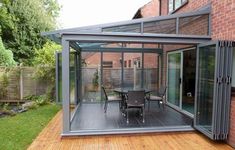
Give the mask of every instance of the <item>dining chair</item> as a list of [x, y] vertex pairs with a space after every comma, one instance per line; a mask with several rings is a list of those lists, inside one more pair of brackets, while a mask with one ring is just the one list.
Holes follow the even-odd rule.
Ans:
[[108, 96], [106, 92], [105, 88], [102, 84], [102, 87], [101, 85], [105, 98], [104, 113], [106, 113], [107, 109], [108, 103], [113, 102], [119, 102], [119, 106], [120, 108], [120, 103], [122, 100], [123, 99], [118, 96]]
[[150, 103], [151, 101], [155, 101], [158, 102], [159, 107], [160, 109], [160, 102], [161, 102], [163, 106], [163, 110], [165, 110], [165, 106], [166, 102], [165, 97], [167, 87], [165, 86], [161, 86], [157, 92], [157, 94], [155, 95], [151, 95], [151, 94], [150, 92], [149, 96], [146, 97], [146, 99], [148, 102], [148, 111], [150, 108]]
[[142, 121], [144, 124], [145, 120], [144, 115], [145, 97], [145, 91], [143, 90], [139, 91], [128, 91], [126, 102], [126, 120], [128, 124], [129, 122], [129, 110], [135, 108], [136, 110], [136, 108], [141, 110]]

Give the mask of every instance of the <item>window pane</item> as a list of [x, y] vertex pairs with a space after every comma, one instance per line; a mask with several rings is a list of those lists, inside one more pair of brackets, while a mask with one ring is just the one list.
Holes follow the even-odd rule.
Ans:
[[144, 33], [159, 33], [174, 34], [176, 33], [176, 20], [174, 19], [168, 19], [170, 20], [165, 20], [150, 22], [144, 23]]
[[98, 52], [82, 52], [82, 81], [82, 101], [85, 102], [98, 102], [101, 100], [100, 85], [100, 75], [101, 77], [100, 62], [101, 54]]
[[196, 35], [208, 35], [208, 30], [209, 30], [208, 26], [209, 20], [209, 16], [207, 15], [201, 15], [197, 16], [187, 17], [179, 18], [179, 34]]
[[181, 5], [181, 0], [175, 0], [175, 9], [179, 8]]
[[132, 62], [131, 63], [128, 67], [129, 68], [124, 68], [124, 73], [123, 86], [126, 88], [141, 88], [141, 79], [142, 63], [142, 54], [140, 53], [124, 53], [124, 61], [128, 62]]
[[178, 106], [180, 106], [180, 85], [181, 69], [181, 53], [173, 53], [168, 55], [168, 91], [167, 89], [168, 93], [167, 100], [172, 104]]
[[148, 89], [154, 92], [156, 92], [159, 86], [158, 87], [159, 79], [159, 69], [158, 58], [158, 54], [154, 53], [144, 53], [144, 88]]
[[168, 4], [169, 12], [173, 11], [173, 0], [169, 0], [169, 6]]
[[210, 46], [206, 46], [199, 49], [198, 77], [197, 98], [197, 118], [196, 124], [204, 128], [211, 133], [212, 129], [212, 117], [213, 111], [212, 113], [213, 107], [214, 85], [215, 65], [216, 52], [216, 48], [215, 44]]
[[[113, 91], [114, 88], [120, 88], [121, 86], [121, 79], [122, 75], [121, 73], [122, 71], [121, 66], [122, 68], [122, 63], [121, 59], [122, 57], [121, 53], [105, 52], [103, 54], [103, 64], [102, 62], [103, 68], [103, 74], [102, 79], [103, 77], [103, 83], [102, 83], [104, 86], [108, 95], [111, 95], [116, 94]], [[108, 61], [110, 65], [111, 64], [112, 64], [112, 68], [111, 66], [107, 67]]]
[[102, 31], [105, 32], [129, 32], [140, 33], [140, 31], [141, 27], [139, 23], [138, 24], [124, 25], [111, 27], [103, 28]]

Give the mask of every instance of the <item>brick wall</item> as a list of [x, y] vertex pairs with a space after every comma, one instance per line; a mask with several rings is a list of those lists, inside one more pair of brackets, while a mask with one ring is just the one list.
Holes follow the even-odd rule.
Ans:
[[[185, 6], [181, 8], [176, 12], [174, 13], [180, 13], [185, 12], [194, 11], [210, 3], [211, 3], [212, 10], [211, 15], [211, 32], [212, 40], [235, 40], [235, 1], [233, 0], [188, 0], [188, 2]], [[230, 127], [229, 138], [228, 143], [234, 147], [235, 147], [235, 97], [233, 97], [232, 100], [231, 106], [230, 123]], [[168, 13], [168, 0], [162, 0], [162, 4], [161, 13], [163, 15], [167, 15]]]
[[235, 148], [235, 97], [232, 97], [231, 106], [230, 122], [230, 129], [228, 143]]
[[[185, 12], [194, 11], [205, 6], [209, 4], [211, 4], [212, 8], [211, 18], [212, 32], [212, 39], [215, 40], [219, 39], [222, 40], [235, 40], [235, 27], [234, 29], [235, 23], [235, 1], [233, 0], [188, 0], [188, 3], [174, 13], [180, 13]], [[167, 15], [168, 13], [168, 0], [162, 0], [162, 5], [161, 14], [163, 15]]]
[[141, 8], [141, 16], [144, 17], [150, 17], [159, 16], [159, 8], [158, 10], [159, 6], [159, 0], [152, 0], [152, 1], [148, 3]]

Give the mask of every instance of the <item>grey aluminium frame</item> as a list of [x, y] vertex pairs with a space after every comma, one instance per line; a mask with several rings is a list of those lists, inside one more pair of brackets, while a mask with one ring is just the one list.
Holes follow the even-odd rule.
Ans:
[[228, 135], [229, 118], [229, 114], [231, 97], [231, 87], [232, 65], [232, 55], [233, 51], [232, 51], [235, 47], [235, 42], [229, 41], [213, 41], [211, 42], [198, 45], [197, 54], [197, 66], [199, 66], [199, 52], [201, 47], [211, 46], [215, 46], [215, 58], [214, 79], [214, 83], [213, 96], [212, 113], [211, 130], [209, 130], [198, 124], [199, 115], [197, 111], [198, 109], [198, 103], [202, 101], [200, 100], [199, 102], [198, 95], [198, 90], [197, 92], [199, 85], [198, 86], [199, 79], [199, 67], [197, 67], [197, 72], [196, 76], [197, 80], [196, 85], [196, 102], [194, 122], [194, 127], [213, 140], [223, 140], [227, 139]]
[[70, 70], [70, 66], [69, 62], [70, 56], [69, 57], [70, 53], [69, 41], [68, 41], [63, 38], [62, 39], [62, 48], [63, 46], [62, 53], [62, 87], [62, 91], [63, 103], [62, 101], [63, 107], [63, 131], [62, 135], [64, 134], [68, 134], [70, 131], [70, 114], [69, 110], [70, 96], [70, 73], [69, 75]]
[[[77, 35], [73, 35], [75, 36], [71, 39], [71, 36], [69, 35], [63, 35], [62, 42], [63, 49], [62, 54], [62, 68], [63, 74], [62, 72], [62, 77], [63, 83], [62, 81], [63, 86], [62, 90], [63, 98], [63, 131], [62, 136], [67, 135], [83, 135], [86, 133], [83, 131], [71, 131], [70, 126], [70, 119], [69, 106], [70, 98], [69, 87], [70, 89], [69, 82], [69, 73], [68, 75], [69, 69], [69, 53], [70, 55], [69, 48], [69, 43], [72, 42], [77, 41]], [[116, 134], [120, 131], [94, 131], [93, 133], [90, 131], [86, 132], [89, 134], [110, 134], [114, 133]], [[145, 132], [150, 132], [150, 129], [145, 128], [140, 130], [140, 129], [133, 131], [127, 131], [129, 130], [121, 131], [120, 132], [121, 133], [136, 133]], [[150, 40], [146, 37], [142, 36], [138, 38], [137, 37], [136, 43], [140, 43], [142, 42], [141, 38], [145, 38], [146, 43], [154, 43], [154, 41], [157, 43], [155, 40]], [[117, 41], [110, 36], [105, 42], [119, 42], [119, 40]], [[122, 42], [123, 37], [126, 41], [129, 38], [124, 35], [123, 35], [119, 37]], [[172, 130], [177, 131], [184, 130], [181, 128], [180, 130], [179, 127], [172, 127], [173, 128]], [[80, 36], [81, 40], [80, 38], [79, 42], [89, 42], [89, 40], [83, 39]], [[99, 35], [95, 36], [94, 35], [93, 39], [99, 39]], [[151, 129], [152, 132], [157, 131], [158, 131], [158, 129], [156, 127], [155, 129]], [[163, 128], [159, 129], [159, 131], [161, 130], [165, 130]], [[199, 41], [196, 41], [192, 43], [196, 43]], [[206, 39], [207, 42], [210, 39]], [[192, 130], [192, 128], [191, 128], [187, 130]], [[123, 74], [122, 76], [122, 81], [123, 79]], [[123, 54], [122, 52], [122, 56], [123, 58]], [[204, 38], [203, 42], [205, 40]], [[79, 50], [82, 51], [82, 49]], [[119, 52], [121, 51], [119, 50], [118, 50]]]
[[[118, 22], [110, 23], [95, 25], [88, 26], [75, 28], [65, 29], [53, 31], [47, 32], [43, 32], [42, 35], [45, 36], [57, 35], [58, 36], [50, 37], [51, 38], [55, 39], [60, 37], [60, 35], [67, 32], [79, 33], [86, 33], [91, 31], [94, 33], [101, 33], [104, 28], [114, 27], [124, 25], [128, 25], [140, 23], [141, 25], [141, 31], [143, 31], [143, 23], [148, 22], [164, 20], [179, 18], [184, 17], [195, 16], [199, 15], [210, 14], [211, 10], [211, 6], [209, 5], [207, 5], [199, 10], [191, 12], [184, 13], [180, 13], [164, 16], [160, 16], [148, 18], [144, 18], [131, 20]], [[210, 31], [210, 27], [209, 25], [209, 29]]]

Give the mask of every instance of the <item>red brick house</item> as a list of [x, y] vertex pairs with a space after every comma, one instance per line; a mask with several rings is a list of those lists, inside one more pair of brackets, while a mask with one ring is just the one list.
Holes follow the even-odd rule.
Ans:
[[[49, 38], [63, 45], [62, 58], [62, 78], [57, 74], [57, 80], [62, 79], [62, 87], [63, 105], [63, 131], [62, 135], [108, 134], [173, 131], [187, 131], [196, 129], [213, 140], [226, 140], [230, 145], [235, 146], [235, 99], [234, 95], [235, 81], [235, 0], [229, 0], [220, 1], [216, 0], [153, 0], [139, 9], [138, 9], [132, 20], [114, 23], [61, 30], [44, 33]], [[114, 111], [118, 107], [112, 105], [112, 122], [104, 115], [100, 106], [103, 98], [101, 88], [96, 88], [92, 89], [92, 84], [97, 86], [104, 85], [112, 92], [116, 88], [124, 88], [129, 87], [136, 89], [135, 87], [146, 88], [151, 90], [152, 94], [160, 87], [168, 86], [164, 96], [168, 110], [155, 112], [154, 110], [147, 113], [149, 120], [144, 124], [139, 124], [138, 121], [130, 126], [127, 124], [123, 124], [123, 118]], [[74, 70], [70, 68], [70, 48], [75, 50]], [[70, 110], [71, 100], [71, 89], [76, 89], [73, 96], [76, 105], [74, 110]], [[75, 77], [75, 87], [71, 88], [71, 77]], [[95, 113], [97, 115], [87, 115], [85, 109]], [[85, 61], [86, 67], [82, 66], [81, 60]], [[59, 54], [56, 62], [59, 63]], [[57, 66], [57, 72], [61, 69]], [[125, 95], [122, 100], [126, 98]]]
[[[235, 39], [235, 1], [233, 0], [152, 0], [152, 1], [140, 8], [136, 13], [133, 18], [133, 19], [149, 17], [181, 13], [198, 10], [206, 6], [207, 5], [211, 5], [211, 34], [212, 40], [227, 40], [234, 41]], [[235, 95], [235, 91], [232, 91], [232, 95], [230, 115], [230, 129], [229, 134], [228, 143], [234, 147], [235, 147]], [[185, 29], [187, 33], [190, 29], [192, 32], [192, 28], [195, 28], [194, 25], [190, 25], [189, 28]], [[234, 81], [232, 90], [234, 90], [235, 88], [235, 83]], [[233, 57], [233, 64], [235, 64], [235, 57]], [[235, 71], [235, 66], [233, 66], [233, 71]], [[163, 52], [167, 53], [170, 51], [165, 51]], [[233, 78], [235, 78], [235, 74], [233, 74]], [[195, 32], [199, 32], [201, 31], [197, 31]], [[166, 71], [166, 67], [165, 65], [165, 69]], [[166, 57], [165, 60], [166, 62]]]

